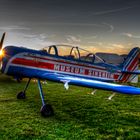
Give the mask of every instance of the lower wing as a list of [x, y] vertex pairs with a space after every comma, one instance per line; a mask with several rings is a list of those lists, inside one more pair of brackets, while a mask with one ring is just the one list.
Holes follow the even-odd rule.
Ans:
[[68, 76], [55, 73], [55, 74], [53, 73], [47, 76], [50, 78], [48, 79], [60, 82], [63, 82], [66, 89], [67, 87], [68, 89], [69, 84], [74, 85], [86, 87], [100, 89], [107, 90], [120, 93], [134, 95], [140, 95], [140, 88], [134, 87], [133, 86], [121, 85], [113, 83], [109, 83], [95, 80], [91, 80], [83, 78], [79, 78], [72, 76]]

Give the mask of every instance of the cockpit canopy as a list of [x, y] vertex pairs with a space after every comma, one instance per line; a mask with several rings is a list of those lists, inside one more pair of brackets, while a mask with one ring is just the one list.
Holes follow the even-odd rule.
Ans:
[[103, 60], [99, 57], [87, 50], [80, 48], [76, 46], [66, 45], [50, 45], [52, 46], [48, 46], [42, 49], [42, 51], [44, 51], [49, 54], [52, 55], [64, 57], [64, 58], [74, 60], [80, 60], [85, 62], [98, 63], [104, 62], [104, 60]]

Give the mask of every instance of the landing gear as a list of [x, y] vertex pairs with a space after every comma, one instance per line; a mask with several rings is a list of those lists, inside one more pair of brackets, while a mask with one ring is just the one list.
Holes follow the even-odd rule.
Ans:
[[25, 93], [21, 91], [21, 93], [20, 91], [17, 95], [17, 99], [25, 99], [26, 98], [26, 94]]
[[54, 115], [53, 109], [51, 105], [47, 104], [44, 104], [46, 105], [42, 106], [40, 111], [42, 116], [47, 117]]
[[54, 115], [53, 109], [51, 105], [47, 104], [45, 104], [44, 97], [41, 84], [39, 79], [38, 81], [38, 85], [41, 99], [42, 103], [42, 106], [40, 111], [42, 116], [47, 117]]
[[[40, 111], [42, 116], [44, 117], [48, 117], [54, 115], [54, 113], [53, 109], [51, 105], [45, 103], [44, 98], [43, 92], [40, 80], [38, 80], [38, 85], [41, 99], [42, 103], [42, 106]], [[17, 94], [17, 99], [25, 99], [26, 98], [26, 94], [25, 94], [31, 80], [31, 78], [30, 78], [27, 83], [24, 89], [24, 90]]]
[[31, 78], [30, 78], [27, 83], [23, 91], [22, 91], [17, 94], [17, 99], [25, 99], [26, 98], [26, 94], [25, 93], [28, 87], [31, 80]]

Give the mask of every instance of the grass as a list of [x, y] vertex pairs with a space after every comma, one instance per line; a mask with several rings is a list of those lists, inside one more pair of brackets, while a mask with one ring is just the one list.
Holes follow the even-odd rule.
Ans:
[[0, 140], [7, 140], [11, 139], [24, 140], [34, 140], [38, 139], [47, 140], [102, 140], [121, 140], [125, 139], [129, 140], [140, 140], [140, 96], [133, 96], [123, 95], [117, 94], [111, 101], [107, 100], [107, 97], [110, 96], [110, 92], [99, 90], [97, 92], [94, 96], [86, 93], [90, 93], [92, 91], [91, 89], [74, 86], [70, 86], [70, 88], [67, 92], [64, 88], [62, 84], [55, 83], [49, 82], [43, 85], [43, 89], [45, 94], [45, 98], [48, 103], [51, 104], [55, 113], [54, 117], [44, 118], [40, 115], [41, 100], [40, 100], [38, 88], [36, 83], [32, 81], [27, 92], [27, 100], [20, 100], [16, 99], [16, 94], [23, 89], [26, 83], [26, 79], [21, 83], [17, 83], [12, 79], [8, 77], [0, 75]]

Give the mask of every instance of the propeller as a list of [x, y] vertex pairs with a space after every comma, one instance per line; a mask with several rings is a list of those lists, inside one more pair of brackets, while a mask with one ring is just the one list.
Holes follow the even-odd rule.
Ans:
[[2, 49], [5, 36], [6, 33], [4, 32], [1, 39], [0, 44], [0, 64], [1, 66], [1, 61], [4, 54]]
[[0, 52], [2, 49], [5, 36], [6, 33], [4, 32], [1, 39], [0, 44]]

